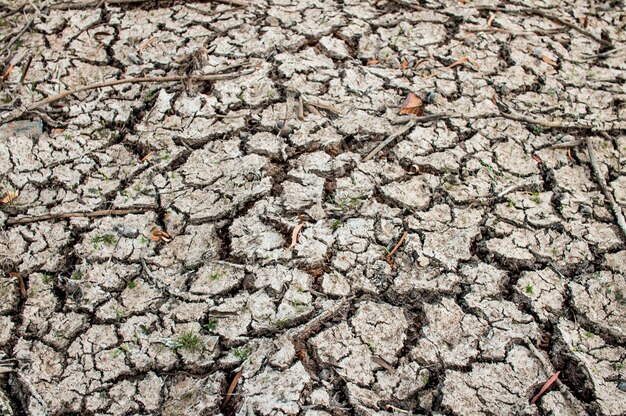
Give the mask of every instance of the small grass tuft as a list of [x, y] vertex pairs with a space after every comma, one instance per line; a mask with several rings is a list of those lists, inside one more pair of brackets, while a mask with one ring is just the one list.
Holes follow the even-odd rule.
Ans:
[[94, 248], [97, 249], [100, 247], [100, 244], [105, 244], [103, 245], [111, 246], [115, 244], [116, 242], [115, 236], [112, 234], [106, 234], [102, 235], [94, 236], [91, 240], [91, 242]]
[[516, 207], [516, 203], [510, 196], [507, 200], [507, 207], [510, 208], [514, 208]]
[[533, 202], [536, 204], [541, 204], [542, 202], [541, 197], [540, 199], [540, 195], [538, 192], [534, 192], [532, 195], [531, 200]]
[[535, 289], [533, 284], [532, 283], [528, 283], [525, 287], [525, 291], [528, 295], [532, 295], [535, 293]]
[[209, 317], [206, 323], [201, 325], [203, 326], [202, 327], [208, 330], [215, 330], [217, 327], [218, 323], [218, 319], [215, 317]]
[[275, 325], [276, 329], [281, 330], [285, 328], [287, 324], [287, 320], [283, 319], [280, 319], [274, 322], [274, 327]]
[[250, 347], [246, 345], [231, 350], [232, 354], [238, 359], [242, 361], [246, 360], [249, 356], [252, 351]]
[[218, 271], [210, 274], [208, 275], [209, 279], [214, 281], [218, 280], [226, 274], [222, 271]]
[[196, 352], [201, 351], [204, 347], [202, 339], [198, 334], [192, 331], [188, 331], [182, 333], [177, 336], [175, 340], [179, 345], [179, 349], [190, 352]]

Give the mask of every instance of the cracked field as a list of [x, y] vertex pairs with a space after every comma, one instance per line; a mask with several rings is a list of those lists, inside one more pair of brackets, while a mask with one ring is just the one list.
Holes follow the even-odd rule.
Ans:
[[[0, 0], [0, 245], [0, 415], [10, 415], [452, 415], [626, 415], [626, 186], [626, 11], [622, 1], [539, 0], [520, 3], [503, 1], [317, 0], [202, 1], [110, 0]], [[558, 380], [540, 395], [541, 386], [558, 372]]]

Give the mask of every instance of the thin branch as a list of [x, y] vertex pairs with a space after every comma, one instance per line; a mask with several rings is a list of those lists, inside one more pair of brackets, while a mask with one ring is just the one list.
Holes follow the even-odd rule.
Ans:
[[124, 84], [145, 83], [161, 83], [181, 81], [209, 81], [231, 79], [254, 72], [254, 67], [240, 72], [218, 74], [202, 75], [174, 75], [159, 77], [143, 77], [127, 78], [96, 83], [70, 89], [28, 105], [0, 115], [0, 125], [21, 117], [26, 113], [30, 112], [48, 104], [55, 102], [72, 95], [89, 90], [115, 86]]
[[7, 51], [9, 51], [14, 44], [23, 36], [30, 27], [35, 19], [31, 18], [26, 23], [22, 28], [11, 40], [2, 50], [0, 53], [3, 54]]
[[579, 123], [563, 120], [553, 120], [553, 121], [537, 118], [521, 115], [515, 115], [510, 113], [502, 112], [501, 111], [500, 116], [513, 120], [530, 124], [534, 124], [549, 128], [574, 129], [589, 130], [599, 132], [610, 130], [617, 130], [626, 129], [626, 123], [620, 120], [612, 120], [604, 122], [605, 124], [613, 123], [608, 126], [594, 125], [590, 123]]
[[[121, 6], [126, 5], [133, 5], [150, 2], [152, 0], [96, 0], [88, 3], [79, 3], [67, 2], [55, 4], [49, 6], [50, 9], [61, 10], [83, 9], [96, 7], [101, 3], [105, 3], [109, 5]], [[207, 0], [210, 2], [215, 2], [245, 7], [249, 6], [251, 3], [239, 0]], [[160, 0], [171, 4], [172, 0]]]
[[129, 214], [145, 213], [154, 209], [155, 208], [144, 208], [115, 209], [107, 210], [102, 210], [87, 212], [74, 212], [54, 214], [48, 214], [37, 216], [15, 218], [11, 218], [6, 221], [6, 225], [21, 225], [44, 221], [66, 219], [73, 218], [90, 217], [121, 216]]
[[550, 149], [568, 149], [577, 147], [583, 144], [585, 144], [585, 140], [580, 139], [582, 140], [576, 140], [567, 142], [557, 143], [543, 147], [539, 150]]
[[593, 148], [593, 146], [589, 137], [585, 139], [590, 162], [596, 181], [600, 188], [606, 200], [608, 201], [617, 223], [623, 234], [625, 241], [626, 239], [626, 221], [620, 207], [615, 200], [612, 194], [608, 188], [603, 174], [598, 164]]
[[403, 135], [414, 127], [417, 123], [422, 122], [434, 121], [440, 119], [453, 117], [452, 114], [445, 113], [443, 114], [437, 114], [418, 117], [413, 118], [407, 122], [404, 126], [401, 127], [384, 140], [369, 153], [362, 161], [367, 161], [371, 159], [379, 152], [397, 138]]
[[534, 8], [510, 9], [491, 6], [477, 6], [476, 9], [481, 10], [485, 10], [504, 13], [515, 14], [537, 15], [557, 22], [572, 29], [597, 42], [604, 45], [612, 45], [611, 42], [603, 39], [594, 34], [563, 18], [543, 10]]
[[552, 128], [562, 128], [569, 127], [569, 124], [567, 122], [557, 121], [552, 121], [541, 119], [520, 115], [514, 115], [510, 113], [502, 112], [502, 117], [521, 122], [538, 125], [545, 127]]
[[594, 54], [590, 54], [585, 58], [588, 59], [592, 59], [604, 57], [608, 56], [616, 52], [626, 49], [626, 45], [618, 47], [609, 50], [602, 53]]
[[347, 305], [348, 305], [354, 297], [344, 298], [338, 300], [331, 306], [328, 309], [324, 310], [315, 317], [311, 319], [302, 325], [288, 330], [285, 334], [287, 339], [291, 341], [295, 341], [306, 337], [320, 328], [329, 320], [333, 318], [338, 313]]
[[537, 29], [530, 31], [519, 31], [506, 29], [502, 28], [489, 27], [487, 28], [464, 28], [463, 30], [467, 32], [474, 33], [482, 32], [489, 33], [501, 33], [516, 36], [546, 35], [556, 34], [563, 33], [563, 31], [568, 29]]
[[401, 239], [399, 241], [394, 247], [387, 255], [386, 258], [387, 262], [391, 262], [391, 258], [400, 247], [403, 243], [408, 235], [408, 233], [406, 230], [402, 235]]

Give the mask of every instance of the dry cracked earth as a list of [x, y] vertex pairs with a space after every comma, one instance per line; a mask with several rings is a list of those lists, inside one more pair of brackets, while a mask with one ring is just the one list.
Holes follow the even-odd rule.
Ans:
[[[538, 0], [522, 4], [492, 1], [259, 0], [247, 5], [238, 1], [5, 1], [1, 8], [3, 76], [0, 98], [0, 134], [0, 398], [2, 414], [281, 415], [623, 415], [626, 411], [626, 249], [610, 203], [626, 208], [626, 21], [623, 2]], [[117, 79], [182, 75], [183, 81], [136, 82], [91, 89], [31, 107], [33, 103], [69, 89]], [[404, 99], [411, 91], [423, 100], [423, 116], [398, 115]], [[531, 400], [557, 370], [559, 380], [532, 405]], [[589, 158], [594, 155], [611, 199], [603, 192]], [[384, 138], [394, 139], [371, 157], [366, 157]], [[198, 75], [231, 74], [202, 81]]]

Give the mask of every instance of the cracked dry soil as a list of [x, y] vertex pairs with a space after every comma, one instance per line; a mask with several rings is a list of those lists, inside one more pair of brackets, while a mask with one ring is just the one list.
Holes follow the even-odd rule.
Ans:
[[[494, 1], [259, 0], [247, 6], [238, 1], [4, 1], [0, 9], [5, 78], [0, 90], [0, 117], [64, 90], [122, 78], [235, 73], [233, 79], [126, 84], [89, 90], [23, 113], [0, 130], [0, 356], [0, 398], [2, 414], [29, 415], [93, 414], [104, 415], [377, 415], [400, 414], [483, 415], [623, 415], [626, 411], [626, 251], [622, 234], [591, 167], [588, 150], [575, 141], [589, 140], [616, 204], [626, 207], [626, 49], [626, 21], [623, 2], [539, 0], [526, 5]], [[424, 100], [424, 115], [446, 115], [420, 121], [366, 162], [365, 155], [412, 118], [397, 114], [409, 91]], [[554, 127], [500, 116], [501, 111], [520, 116], [573, 123]], [[560, 380], [533, 405], [530, 400], [556, 370]], [[106, 210], [116, 215], [83, 215]]]

